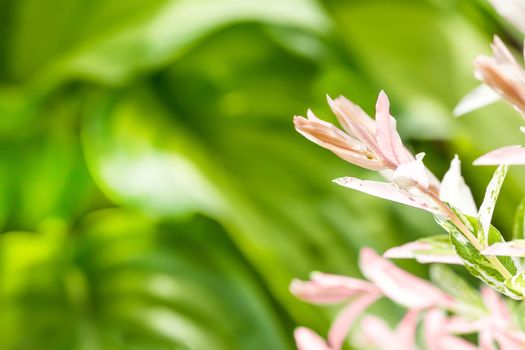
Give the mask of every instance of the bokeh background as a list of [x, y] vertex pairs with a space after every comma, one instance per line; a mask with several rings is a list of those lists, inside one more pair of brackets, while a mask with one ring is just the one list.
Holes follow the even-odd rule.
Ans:
[[[477, 53], [488, 53], [493, 32], [519, 50], [522, 38], [482, 0], [84, 0], [0, 0], [0, 334], [0, 348], [10, 350], [100, 349], [293, 350], [292, 330], [300, 323], [324, 334], [336, 309], [314, 307], [294, 299], [287, 290], [292, 277], [305, 278], [313, 270], [360, 276], [356, 262], [359, 248], [366, 245], [382, 251], [391, 246], [440, 232], [429, 215], [335, 186], [331, 179], [347, 175], [373, 179], [376, 175], [356, 168], [304, 139], [293, 130], [291, 118], [310, 107], [319, 115], [332, 121], [324, 96], [344, 94], [371, 113], [379, 89], [388, 91], [401, 134], [414, 152], [426, 152], [426, 164], [440, 177], [456, 152], [463, 161], [465, 176], [480, 202], [493, 169], [471, 167], [471, 161], [492, 148], [522, 141], [517, 127], [521, 118], [503, 102], [455, 120], [451, 111], [463, 95], [478, 84], [472, 76], [472, 61]], [[525, 191], [524, 172], [512, 168], [496, 211], [496, 224], [508, 235], [514, 209]], [[372, 310], [395, 320], [402, 310], [383, 302]], [[399, 265], [425, 277], [427, 268], [400, 260]]]

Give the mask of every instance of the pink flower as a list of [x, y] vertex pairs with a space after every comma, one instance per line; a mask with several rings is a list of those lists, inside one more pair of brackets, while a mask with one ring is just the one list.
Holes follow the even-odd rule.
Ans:
[[456, 334], [479, 333], [480, 350], [489, 350], [496, 349], [496, 343], [499, 344], [499, 349], [510, 350], [525, 349], [525, 335], [514, 325], [510, 311], [500, 295], [488, 287], [483, 287], [481, 291], [481, 295], [486, 308], [486, 315], [476, 319], [468, 321], [460, 317], [456, 317], [448, 319], [445, 326], [447, 332]]
[[423, 154], [416, 158], [404, 146], [396, 129], [396, 122], [389, 112], [389, 101], [387, 96], [382, 90], [377, 99], [375, 120], [366, 114], [360, 107], [343, 97], [339, 97], [334, 100], [328, 98], [328, 102], [344, 131], [329, 123], [319, 119], [309, 110], [306, 118], [298, 116], [294, 117], [294, 122], [296, 130], [311, 141], [331, 151], [343, 159], [364, 168], [382, 172], [385, 177], [392, 177], [392, 181], [398, 180], [403, 187], [418, 185], [425, 188], [432, 187], [435, 191], [440, 184], [435, 178], [424, 166], [422, 162]]
[[[300, 350], [320, 349], [339, 350], [356, 319], [370, 305], [384, 294], [396, 302], [415, 310], [438, 306], [445, 307], [451, 307], [455, 304], [453, 299], [429, 283], [410, 274], [400, 269], [368, 248], [362, 248], [360, 256], [360, 264], [362, 272], [371, 282], [348, 277], [321, 273], [312, 273], [310, 281], [293, 280], [290, 287], [291, 292], [301, 299], [316, 304], [330, 304], [344, 302], [348, 303], [337, 316], [330, 328], [327, 342], [310, 331], [301, 330], [296, 338]], [[399, 333], [408, 338], [407, 327], [400, 327]], [[307, 347], [307, 340], [311, 340], [314, 347]], [[410, 313], [412, 321], [415, 314]]]
[[356, 165], [373, 170], [383, 170], [390, 169], [395, 170], [400, 164], [409, 162], [415, 159], [403, 145], [400, 138], [395, 129], [395, 121], [389, 113], [389, 101], [385, 93], [381, 90], [376, 107], [376, 121], [369, 117], [360, 107], [343, 97], [339, 97], [332, 101], [328, 96], [328, 103], [343, 128], [344, 132], [330, 123], [318, 119], [312, 112], [308, 110], [307, 119], [299, 116], [293, 117], [296, 130], [310, 140], [325, 148], [330, 150], [340, 157]]
[[335, 350], [329, 346], [324, 339], [310, 329], [304, 327], [300, 327], [295, 330], [294, 335], [296, 343], [298, 350]]
[[[328, 336], [328, 341], [322, 341], [327, 350], [339, 350], [356, 318], [371, 304], [377, 300], [381, 295], [379, 289], [369, 282], [353, 278], [316, 272], [312, 274], [310, 281], [303, 281], [295, 280], [291, 282], [290, 290], [294, 295], [303, 300], [316, 304], [330, 304], [342, 302], [348, 303], [338, 315], [331, 326]], [[307, 347], [306, 341], [310, 339], [315, 346], [320, 346], [319, 339], [315, 338], [311, 333], [304, 330], [298, 333], [302, 340], [296, 340], [300, 350], [321, 349], [326, 349], [321, 347]]]
[[368, 315], [364, 317], [361, 323], [361, 341], [366, 348], [371, 348], [385, 350], [393, 350], [397, 349], [414, 350], [416, 345], [415, 339], [417, 323], [420, 310], [414, 309], [408, 311], [398, 325], [395, 330], [391, 330], [390, 328], [384, 320], [378, 317], [372, 315]]
[[455, 300], [428, 282], [400, 269], [390, 262], [377, 254], [376, 252], [369, 248], [363, 248], [361, 251], [359, 264], [361, 270], [365, 277], [376, 285], [388, 298], [406, 307], [413, 309], [420, 309], [438, 306], [445, 307], [451, 307]]
[[293, 280], [290, 286], [290, 292], [300, 299], [316, 304], [331, 304], [346, 301], [350, 298], [360, 294], [369, 293], [379, 294], [379, 289], [369, 282], [349, 277], [317, 272], [313, 272], [310, 277], [310, 281]]
[[483, 300], [488, 310], [489, 314], [485, 319], [480, 330], [480, 340], [482, 338], [488, 349], [493, 345], [494, 339], [500, 345], [500, 349], [509, 350], [517, 350], [525, 348], [525, 335], [516, 328], [513, 323], [511, 313], [507, 306], [498, 293], [488, 287], [483, 287], [481, 291]]
[[441, 310], [433, 309], [426, 314], [424, 322], [424, 332], [426, 344], [429, 350], [447, 350], [451, 349], [458, 350], [476, 350], [476, 346], [461, 338], [451, 335], [450, 332], [451, 328], [445, 315]]

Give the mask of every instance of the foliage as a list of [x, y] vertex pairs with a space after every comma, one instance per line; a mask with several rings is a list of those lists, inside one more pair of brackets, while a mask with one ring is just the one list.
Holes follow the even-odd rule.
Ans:
[[[520, 140], [512, 110], [501, 104], [477, 112], [477, 117], [452, 122], [449, 111], [473, 85], [471, 59], [485, 48], [488, 36], [496, 29], [502, 31], [495, 14], [480, 1], [422, 1], [206, 0], [96, 1], [74, 0], [0, 0], [0, 140], [0, 227], [0, 349], [42, 349], [43, 340], [49, 349], [292, 349], [291, 333], [297, 323], [324, 330], [333, 310], [322, 312], [289, 296], [288, 285], [292, 278], [317, 270], [356, 275], [357, 249], [366, 244], [379, 250], [438, 232], [427, 232], [431, 219], [410, 209], [384, 205], [370, 198], [349, 195], [328, 181], [337, 176], [365, 174], [360, 170], [352, 169], [300, 138], [291, 128], [291, 116], [309, 105], [324, 112], [324, 93], [349, 95], [369, 109], [380, 87], [396, 92], [392, 97], [400, 116], [400, 131], [414, 148], [426, 141], [427, 160], [437, 172], [444, 172], [453, 147], [468, 161], [494, 146]], [[509, 223], [524, 187], [519, 170], [512, 170], [502, 191], [495, 216], [498, 222]], [[474, 175], [467, 169], [466, 176], [478, 194], [491, 174]], [[480, 138], [495, 114], [501, 122], [488, 136]], [[396, 315], [396, 307], [386, 304], [377, 308], [379, 313]], [[510, 232], [511, 224], [502, 225], [502, 233]], [[424, 269], [413, 265], [411, 269], [423, 274]]]

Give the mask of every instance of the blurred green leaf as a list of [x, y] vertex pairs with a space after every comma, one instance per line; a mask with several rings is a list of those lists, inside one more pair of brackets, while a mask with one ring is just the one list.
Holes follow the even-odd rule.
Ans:
[[516, 210], [514, 221], [513, 232], [513, 240], [525, 239], [525, 229], [524, 225], [525, 221], [525, 198], [523, 198], [520, 204]]
[[[41, 349], [42, 335], [46, 334], [47, 348], [176, 349], [288, 349], [290, 341], [281, 330], [268, 295], [244, 265], [242, 256], [228, 240], [219, 226], [204, 218], [196, 218], [182, 224], [169, 221], [157, 224], [142, 216], [121, 210], [109, 210], [91, 214], [82, 222], [78, 236], [65, 236], [50, 232], [43, 234], [11, 233], [3, 236], [0, 242], [2, 281], [0, 289], [3, 314], [0, 318], [3, 330], [11, 330], [1, 339], [2, 348]], [[34, 257], [12, 266], [9, 254]], [[9, 286], [4, 283], [13, 273], [18, 275], [18, 286]], [[39, 254], [30, 254], [29, 248]]]

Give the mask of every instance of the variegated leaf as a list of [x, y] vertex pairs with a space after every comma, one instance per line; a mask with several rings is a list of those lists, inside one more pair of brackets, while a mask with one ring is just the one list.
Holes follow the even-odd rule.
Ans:
[[522, 298], [525, 297], [525, 271], [523, 271], [506, 280], [505, 285], [508, 289], [521, 296]]
[[494, 210], [500, 190], [506, 175], [508, 169], [508, 165], [500, 165], [496, 170], [492, 178], [487, 187], [484, 199], [479, 211], [478, 216], [482, 229], [478, 233], [478, 238], [485, 248], [489, 246], [489, 231]]
[[[463, 261], [466, 268], [471, 274], [494, 288], [500, 292], [514, 299], [523, 299], [522, 295], [509, 288], [505, 283], [506, 277], [501, 274], [495, 266], [491, 263], [490, 258], [486, 257], [471, 243], [454, 223], [441, 217], [436, 216], [436, 221], [450, 234], [451, 242], [456, 252]], [[474, 236], [478, 236], [482, 229], [481, 224], [477, 218], [461, 214], [459, 211], [455, 211], [457, 215]], [[508, 257], [493, 257], [498, 260], [511, 275], [515, 275], [518, 271], [518, 267], [512, 259]], [[499, 232], [495, 227], [490, 226], [488, 232], [487, 238], [488, 244], [493, 244], [499, 242], [504, 242], [503, 238]]]
[[525, 198], [523, 198], [521, 202], [516, 211], [513, 228], [513, 239], [516, 240], [521, 239], [525, 239], [525, 230], [524, 232], [525, 226]]
[[421, 263], [433, 263], [456, 264], [463, 264], [462, 260], [459, 258], [451, 244], [449, 235], [445, 234], [441, 234], [424, 238], [389, 249], [384, 253], [384, 257], [388, 258], [409, 259], [414, 259]]

